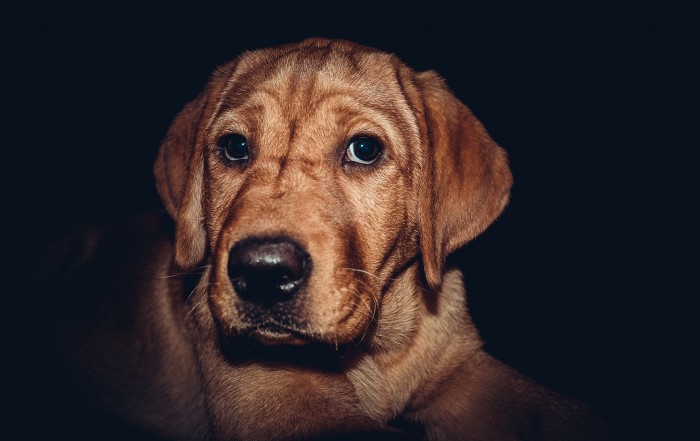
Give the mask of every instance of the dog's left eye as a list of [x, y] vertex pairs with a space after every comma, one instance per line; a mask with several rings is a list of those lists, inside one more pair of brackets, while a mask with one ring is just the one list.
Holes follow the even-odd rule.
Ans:
[[221, 150], [226, 160], [233, 161], [242, 161], [249, 158], [249, 148], [248, 143], [245, 137], [239, 134], [230, 134], [222, 137], [218, 142], [218, 146]]
[[351, 140], [346, 150], [345, 159], [348, 161], [355, 162], [361, 164], [372, 164], [378, 159], [382, 152], [382, 147], [380, 142], [375, 138], [364, 136], [358, 136]]

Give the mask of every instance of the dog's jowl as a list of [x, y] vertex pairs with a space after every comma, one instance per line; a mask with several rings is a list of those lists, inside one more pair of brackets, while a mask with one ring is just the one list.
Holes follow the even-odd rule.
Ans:
[[[608, 440], [606, 428], [580, 404], [543, 388], [488, 355], [470, 318], [461, 272], [445, 265], [447, 256], [485, 230], [507, 205], [512, 179], [505, 153], [435, 71], [415, 72], [391, 54], [345, 41], [311, 39], [295, 44], [248, 52], [215, 70], [200, 94], [176, 116], [160, 148], [154, 168], [156, 185], [167, 214], [152, 214], [79, 232], [61, 241], [51, 255], [46, 294], [48, 333], [75, 405], [102, 416], [112, 430], [132, 431], [159, 439], [270, 440], [366, 436], [437, 440]], [[74, 429], [89, 424], [74, 414]]]

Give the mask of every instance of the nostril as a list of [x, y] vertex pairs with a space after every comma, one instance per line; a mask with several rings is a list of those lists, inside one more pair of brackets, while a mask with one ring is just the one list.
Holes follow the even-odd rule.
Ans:
[[307, 277], [310, 270], [310, 258], [297, 243], [287, 239], [261, 239], [253, 238], [238, 243], [230, 250], [228, 270], [229, 276], [238, 295], [250, 301], [263, 302], [277, 302], [290, 299], [303, 283]]

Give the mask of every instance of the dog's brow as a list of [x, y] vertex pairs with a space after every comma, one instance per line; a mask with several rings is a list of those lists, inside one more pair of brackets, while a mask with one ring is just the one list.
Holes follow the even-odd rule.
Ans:
[[268, 88], [261, 88], [261, 89], [252, 94], [249, 95], [239, 103], [229, 103], [229, 110], [236, 109], [246, 109], [249, 107], [256, 107], [265, 104], [269, 104], [270, 101], [274, 102], [278, 107], [283, 108], [284, 101], [276, 91]]
[[[296, 106], [290, 106], [290, 102], [294, 102], [294, 99], [283, 99], [278, 92], [268, 87], [256, 90], [246, 96], [227, 101], [222, 104], [217, 115], [214, 120], [226, 113], [232, 111], [244, 113], [252, 109], [259, 111], [269, 104], [274, 103], [291, 122], [312, 119], [319, 113], [328, 109], [327, 105], [329, 101], [335, 101], [341, 114], [356, 114], [361, 113], [389, 115], [393, 117], [398, 117], [396, 110], [390, 103], [379, 104], [363, 98], [352, 90], [337, 89], [322, 93], [316, 97], [311, 96], [307, 99], [297, 102]], [[294, 136], [294, 131], [290, 131], [290, 143]]]
[[360, 98], [357, 94], [350, 90], [334, 90], [336, 91], [327, 92], [322, 95], [311, 103], [309, 103], [309, 116], [321, 109], [323, 104], [327, 101], [340, 98], [345, 103], [349, 102], [353, 104], [359, 105], [360, 108], [364, 108], [378, 112], [385, 113], [390, 110], [389, 106], [381, 106]]
[[229, 111], [236, 109], [244, 109], [250, 106], [250, 103], [255, 103], [260, 100], [260, 97], [264, 96], [268, 97], [278, 105], [282, 107], [283, 101], [277, 92], [268, 88], [252, 88], [243, 92], [237, 90], [233, 87], [234, 93], [230, 92], [222, 98], [222, 102], [214, 118], [216, 118]]
[[[221, 114], [234, 109], [244, 109], [249, 101], [255, 100], [260, 92], [264, 93], [282, 108], [296, 100], [284, 99], [280, 96], [280, 92], [274, 88], [263, 85], [272, 77], [280, 72], [279, 68], [263, 68], [257, 65], [237, 74], [235, 73], [228, 79], [229, 83], [220, 97], [220, 104], [214, 118], [218, 118]], [[285, 83], [289, 86], [289, 95], [296, 95], [302, 93], [314, 100], [311, 102], [305, 102], [303, 106], [304, 110], [318, 108], [326, 100], [342, 95], [346, 95], [352, 99], [358, 100], [357, 90], [331, 90], [314, 99], [312, 91], [318, 87], [319, 75], [330, 57], [323, 57], [323, 61], [311, 69], [307, 66], [306, 72], [311, 74], [303, 78], [299, 71], [293, 67], [289, 66], [289, 77]], [[390, 105], [383, 108], [372, 103], [373, 100], [362, 100], [359, 104], [367, 108], [373, 108], [377, 111], [385, 112], [390, 111]], [[357, 54], [352, 54], [348, 68], [354, 71], [361, 70], [355, 58]], [[291, 54], [288, 53], [274, 60], [279, 63], [281, 59]], [[306, 83], [304, 87], [299, 87], [301, 83]], [[261, 63], [261, 66], [268, 65], [270, 63]]]

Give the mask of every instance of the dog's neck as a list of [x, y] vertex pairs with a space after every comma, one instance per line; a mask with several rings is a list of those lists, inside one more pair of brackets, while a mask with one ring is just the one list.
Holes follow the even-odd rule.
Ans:
[[346, 376], [354, 388], [363, 412], [378, 422], [405, 421], [411, 430], [415, 424], [420, 426], [428, 440], [476, 439], [501, 440], [524, 439], [559, 439], [573, 427], [579, 427], [582, 439], [607, 439], [605, 427], [582, 406], [537, 384], [491, 356], [482, 349], [483, 343], [470, 317], [461, 271], [454, 269], [446, 272], [439, 292], [416, 292], [422, 285], [417, 283], [418, 267], [414, 266], [395, 281], [383, 298], [378, 327], [368, 351], [346, 370]]
[[421, 291], [418, 265], [414, 265], [398, 278], [384, 295], [377, 327], [372, 342], [367, 351], [345, 373], [353, 385], [366, 413], [379, 420], [399, 418], [410, 418], [451, 387], [454, 376], [461, 374], [472, 358], [481, 353], [482, 342], [469, 316], [461, 272], [455, 269], [446, 272], [440, 292]]

